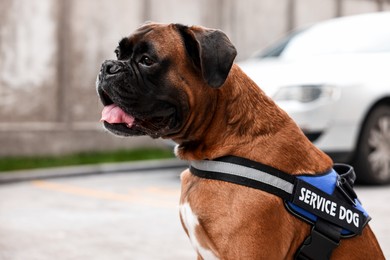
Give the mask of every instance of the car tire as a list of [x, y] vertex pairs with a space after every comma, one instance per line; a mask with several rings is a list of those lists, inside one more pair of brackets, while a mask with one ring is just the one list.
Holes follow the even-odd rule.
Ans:
[[368, 184], [385, 184], [390, 183], [390, 105], [379, 105], [371, 111], [362, 128], [361, 133], [356, 152], [354, 163], [358, 182]]

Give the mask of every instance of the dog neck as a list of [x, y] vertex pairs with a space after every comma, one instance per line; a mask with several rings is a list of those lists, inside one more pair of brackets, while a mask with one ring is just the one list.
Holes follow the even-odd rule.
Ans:
[[197, 133], [191, 134], [197, 138], [181, 142], [176, 151], [178, 157], [185, 160], [194, 160], [213, 159], [228, 155], [239, 156], [265, 164], [291, 174], [310, 173], [324, 173], [332, 167], [332, 162], [330, 158], [312, 144], [304, 135], [295, 122], [268, 97], [248, 76], [244, 74], [238, 66], [234, 65], [224, 85], [218, 90], [213, 104], [209, 104], [207, 113], [212, 113], [211, 119], [205, 121], [201, 129], [192, 125], [190, 129], [197, 129]]

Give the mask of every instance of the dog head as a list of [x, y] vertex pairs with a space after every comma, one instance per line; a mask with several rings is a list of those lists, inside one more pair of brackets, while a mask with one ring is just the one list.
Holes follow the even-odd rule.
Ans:
[[202, 27], [189, 27], [177, 24], [167, 24], [148, 23], [139, 28], [130, 36], [122, 39], [115, 51], [117, 60], [108, 60], [103, 63], [97, 80], [97, 92], [104, 106], [102, 117], [105, 128], [117, 135], [127, 136], [142, 135], [148, 135], [155, 138], [160, 137], [169, 137], [178, 134], [186, 123], [191, 114], [196, 113], [196, 103], [206, 98], [205, 92], [216, 90], [223, 85], [228, 75], [236, 55], [236, 50], [225, 34], [218, 30], [207, 29]]

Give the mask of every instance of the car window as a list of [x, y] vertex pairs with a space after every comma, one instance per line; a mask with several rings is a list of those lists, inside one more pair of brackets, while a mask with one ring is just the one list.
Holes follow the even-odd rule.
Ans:
[[255, 57], [264, 58], [273, 57], [277, 57], [281, 55], [285, 50], [285, 49], [295, 37], [299, 34], [305, 30], [298, 30], [300, 31], [295, 31], [291, 33], [286, 37], [267, 48], [263, 51], [258, 54], [255, 54]]
[[370, 18], [377, 18], [375, 19], [338, 19], [318, 24], [297, 32], [293, 33], [275, 45], [265, 51], [261, 56], [262, 58], [271, 57], [280, 57], [292, 59], [308, 56], [322, 55], [363, 52], [390, 52], [390, 26], [384, 26], [390, 23], [390, 16], [379, 16]]

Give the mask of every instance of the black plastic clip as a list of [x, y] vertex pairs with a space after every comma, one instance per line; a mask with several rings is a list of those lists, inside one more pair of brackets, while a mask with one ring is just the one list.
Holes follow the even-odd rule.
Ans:
[[356, 200], [358, 200], [357, 196], [355, 192], [349, 183], [345, 178], [339, 177], [337, 181], [337, 187], [340, 192], [352, 205], [356, 206]]
[[352, 205], [356, 206], [356, 200], [358, 200], [357, 195], [353, 189], [353, 186], [356, 179], [356, 175], [354, 171], [353, 167], [345, 164], [336, 164], [335, 163], [334, 168], [338, 174], [338, 176], [336, 184], [339, 191]]
[[[306, 239], [296, 254], [295, 259], [300, 260], [326, 260], [330, 259], [333, 251], [339, 244], [340, 239], [336, 241], [317, 230], [315, 226], [311, 229], [311, 233]], [[338, 231], [334, 230], [336, 233], [336, 239]]]

